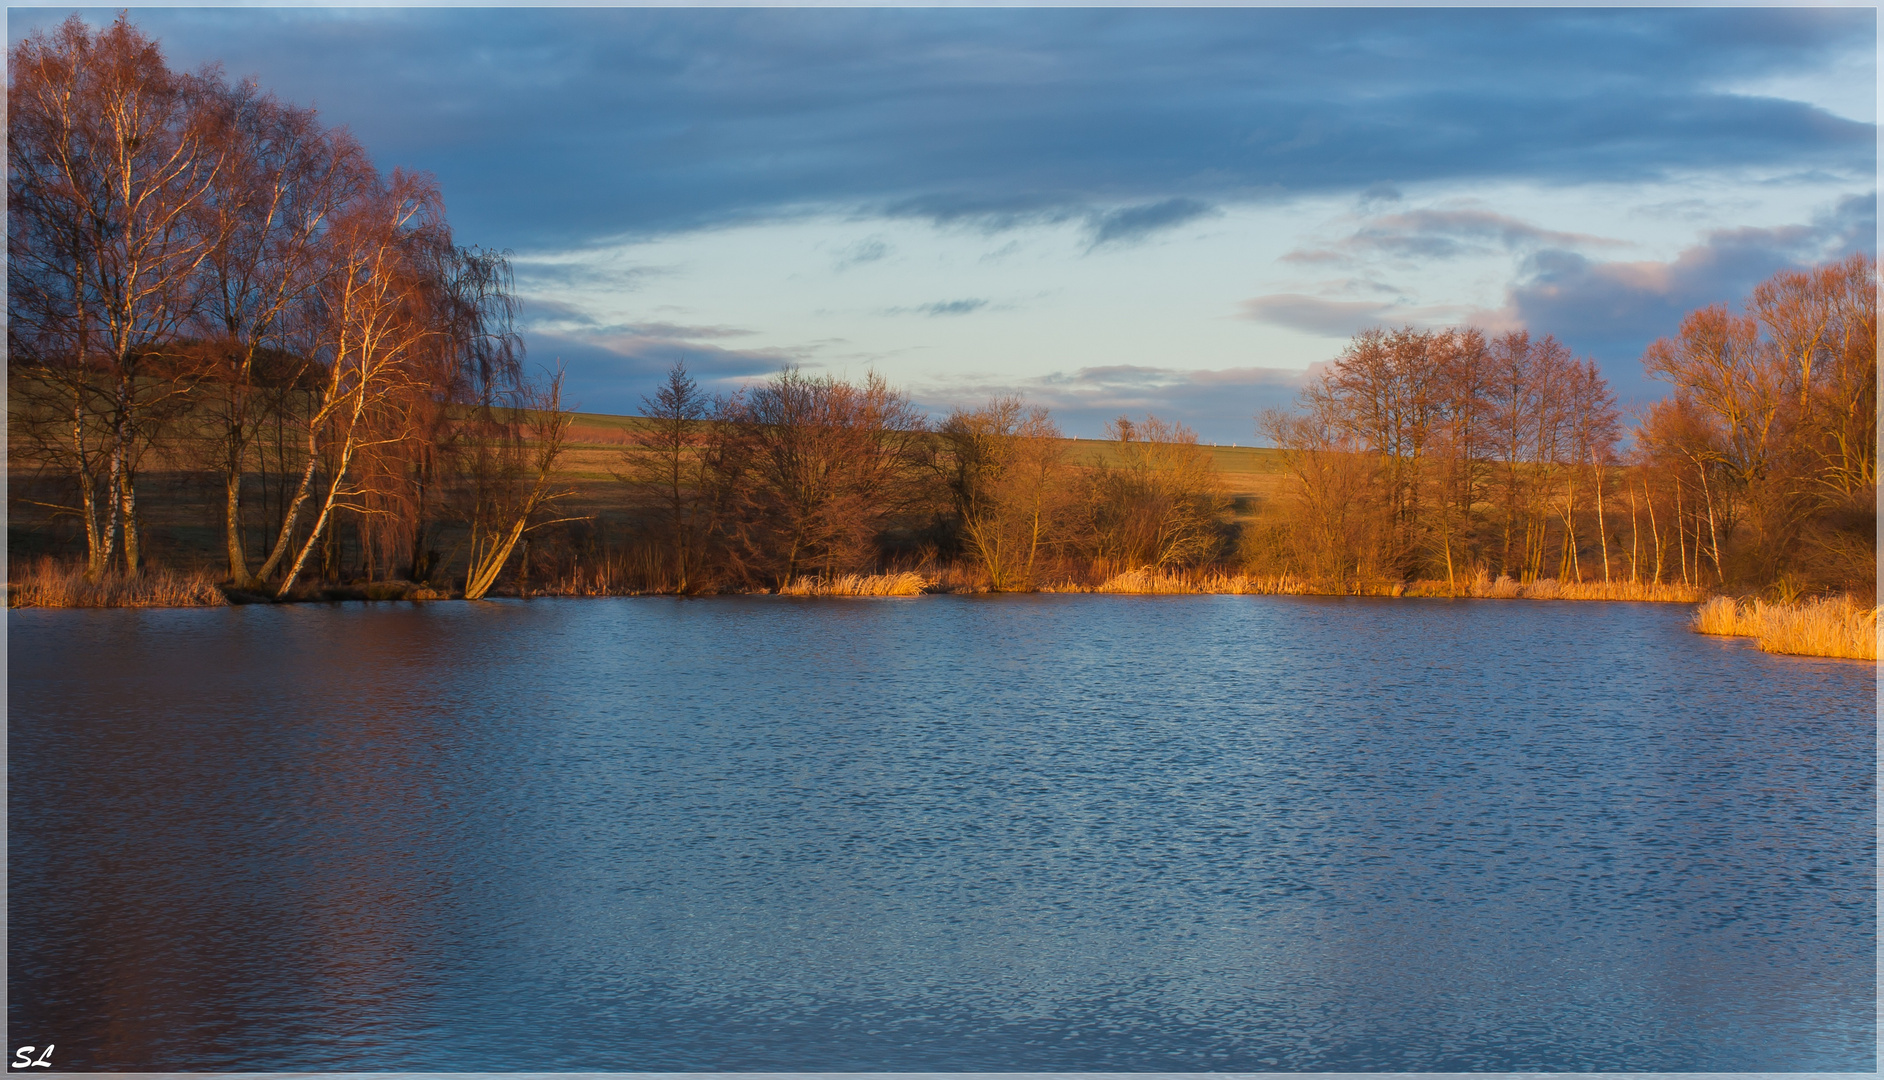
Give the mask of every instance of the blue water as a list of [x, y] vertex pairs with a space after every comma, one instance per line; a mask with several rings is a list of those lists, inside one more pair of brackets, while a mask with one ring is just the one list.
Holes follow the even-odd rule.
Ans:
[[1871, 1070], [1875, 1064], [1875, 672], [1869, 664], [1780, 658], [1684, 631], [1685, 608], [1639, 605], [1198, 597], [1044, 596], [847, 601], [634, 599], [9, 614], [10, 1039], [56, 1047], [57, 1067], [163, 1070]]

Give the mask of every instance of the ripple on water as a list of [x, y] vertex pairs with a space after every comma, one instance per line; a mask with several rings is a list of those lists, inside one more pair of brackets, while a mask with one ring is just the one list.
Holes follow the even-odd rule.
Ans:
[[1686, 609], [1647, 605], [1190, 597], [1043, 596], [872, 601], [610, 600], [10, 614], [10, 1022], [16, 1038], [58, 1042], [62, 1067], [138, 1069], [1313, 1070], [1870, 1071], [1875, 1047], [1875, 674], [1869, 665], [1772, 657], [1683, 630]]

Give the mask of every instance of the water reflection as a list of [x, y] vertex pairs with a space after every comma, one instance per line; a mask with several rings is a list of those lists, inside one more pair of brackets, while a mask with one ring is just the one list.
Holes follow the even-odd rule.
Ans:
[[15, 612], [10, 615], [11, 1010], [15, 1041], [59, 1042], [62, 1067], [185, 1069], [932, 1069], [1869, 1070], [1874, 1048], [1873, 671], [1864, 665], [1778, 659], [1682, 631], [1682, 611], [1647, 606], [1190, 598], [1032, 597], [873, 602], [632, 600], [154, 612]]

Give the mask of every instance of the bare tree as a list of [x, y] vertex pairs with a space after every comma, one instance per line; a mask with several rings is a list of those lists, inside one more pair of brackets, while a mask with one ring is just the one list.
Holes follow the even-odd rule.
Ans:
[[[110, 388], [103, 409], [110, 425], [102, 522], [82, 451], [78, 454], [92, 574], [110, 566], [120, 537], [126, 571], [139, 568], [135, 454], [153, 436], [142, 428], [155, 403], [186, 388], [174, 379], [146, 378], [145, 362], [173, 343], [195, 302], [196, 271], [210, 251], [193, 215], [225, 165], [226, 154], [215, 138], [215, 110], [203, 106], [220, 86], [210, 75], [182, 76], [169, 71], [155, 43], [138, 32], [122, 14], [110, 27], [94, 35], [75, 14], [51, 33], [36, 32], [13, 48], [9, 60], [9, 190], [21, 200], [9, 210], [9, 240], [20, 239], [25, 261], [8, 282], [22, 287], [8, 307], [38, 346], [66, 352], [56, 367], [73, 373], [76, 430], [84, 424], [84, 388], [96, 374]], [[75, 431], [75, 448], [86, 442], [83, 431]]]
[[314, 479], [325, 458], [327, 472], [310, 530], [287, 567], [276, 595], [285, 597], [342, 501], [359, 493], [351, 484], [353, 459], [363, 448], [406, 437], [407, 408], [422, 385], [424, 351], [442, 331], [430, 303], [436, 300], [421, 252], [442, 242], [437, 191], [427, 180], [396, 171], [391, 181], [346, 209], [326, 235], [326, 272], [317, 288], [303, 351], [320, 366], [320, 388], [304, 422], [308, 458], [271, 554], [258, 576], [266, 580], [283, 561], [302, 509], [314, 492]]
[[470, 601], [486, 596], [521, 539], [531, 531], [569, 519], [548, 517], [555, 504], [573, 492], [555, 485], [554, 476], [572, 417], [561, 405], [562, 374], [558, 372], [544, 391], [525, 388], [515, 409], [479, 405], [470, 447], [467, 492], [470, 559], [463, 596]]
[[976, 410], [955, 410], [938, 431], [944, 451], [937, 462], [950, 492], [966, 552], [988, 573], [991, 587], [998, 592], [1031, 587], [1043, 556], [1064, 534], [1068, 497], [1061, 434], [1044, 408], [1028, 408], [1017, 397], [1001, 397]]
[[1366, 452], [1341, 413], [1339, 399], [1326, 391], [1325, 383], [1313, 383], [1305, 389], [1298, 411], [1268, 410], [1259, 419], [1259, 431], [1280, 450], [1287, 472], [1294, 481], [1286, 533], [1293, 566], [1309, 577], [1334, 583], [1377, 577], [1384, 502], [1378, 491], [1380, 469], [1376, 456]]
[[715, 522], [719, 488], [715, 481], [715, 419], [720, 407], [700, 389], [681, 362], [677, 360], [653, 397], [641, 399], [646, 424], [632, 435], [633, 443], [624, 453], [625, 479], [640, 492], [651, 513], [653, 530], [663, 550], [673, 589], [684, 594], [699, 586], [706, 543]]
[[[1782, 272], [1755, 289], [1742, 316], [1719, 304], [1688, 315], [1675, 336], [1655, 342], [1643, 357], [1647, 371], [1675, 386], [1678, 409], [1703, 415], [1707, 423], [1683, 422], [1684, 438], [1662, 437], [1662, 462], [1682, 462], [1700, 490], [1707, 517], [1709, 547], [1719, 573], [1785, 584], [1800, 574], [1864, 592], [1874, 588], [1877, 400], [1876, 393], [1876, 263], [1865, 255], [1811, 269]], [[1724, 553], [1740, 562], [1738, 571], [1720, 565]], [[1674, 429], [1674, 413], [1664, 410], [1662, 428]], [[1745, 536], [1736, 535], [1735, 524], [1744, 522]]]
[[1092, 553], [1110, 572], [1146, 568], [1161, 569], [1199, 564], [1213, 555], [1224, 539], [1220, 523], [1228, 502], [1214, 467], [1191, 429], [1150, 416], [1140, 423], [1123, 416], [1108, 424], [1109, 456], [1090, 463], [1086, 476], [1087, 541]]
[[1491, 437], [1489, 419], [1493, 372], [1490, 354], [1483, 333], [1470, 328], [1434, 334], [1429, 350], [1435, 367], [1435, 401], [1430, 441], [1436, 469], [1436, 519], [1432, 531], [1437, 534], [1449, 584], [1457, 579], [1459, 555], [1478, 562], [1472, 550]]
[[768, 383], [729, 403], [724, 413], [726, 443], [716, 465], [727, 498], [729, 555], [747, 578], [782, 587], [808, 571], [831, 575], [863, 568], [875, 561], [877, 537], [888, 524], [919, 506], [925, 495], [922, 479], [929, 448], [926, 421], [907, 399], [872, 372], [861, 386], [788, 368]]
[[201, 232], [210, 240], [196, 326], [209, 351], [197, 389], [198, 417], [209, 429], [208, 444], [224, 488], [222, 522], [230, 579], [239, 586], [253, 587], [243, 537], [242, 482], [251, 465], [251, 447], [269, 416], [288, 407], [287, 396], [305, 372], [306, 362], [285, 351], [290, 326], [318, 282], [324, 250], [319, 240], [338, 212], [373, 184], [372, 168], [363, 151], [346, 133], [322, 130], [311, 111], [288, 107], [245, 82], [227, 91], [220, 103], [223, 116], [218, 132], [227, 159], [198, 208]]

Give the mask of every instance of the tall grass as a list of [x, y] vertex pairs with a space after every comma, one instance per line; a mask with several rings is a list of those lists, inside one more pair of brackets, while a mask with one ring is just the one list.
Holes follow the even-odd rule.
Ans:
[[1097, 586], [1095, 592], [1111, 594], [1149, 595], [1193, 594], [1199, 591], [1192, 583], [1181, 576], [1169, 575], [1149, 570], [1133, 570], [1113, 576]]
[[1877, 657], [1877, 624], [1879, 608], [1862, 606], [1850, 597], [1844, 596], [1787, 604], [1770, 604], [1758, 599], [1742, 602], [1730, 597], [1715, 597], [1698, 607], [1691, 625], [1695, 632], [1709, 635], [1754, 637], [1760, 650], [1780, 654], [1842, 658], [1875, 661]]
[[1252, 577], [1241, 574], [1231, 575], [1220, 573], [1197, 575], [1164, 573], [1142, 568], [1110, 577], [1092, 590], [1100, 593], [1136, 595], [1178, 595], [1201, 594], [1240, 595], [1299, 595], [1314, 592], [1310, 583], [1286, 574], [1272, 577]]
[[[1522, 584], [1504, 575], [1494, 579], [1482, 572], [1474, 579], [1452, 583], [1441, 581], [1313, 581], [1286, 574], [1270, 577], [1222, 574], [1190, 575], [1141, 569], [1115, 575], [1092, 590], [1102, 593], [1149, 595], [1184, 594], [1286, 595], [1323, 595], [1558, 600], [1597, 600], [1696, 603], [1704, 597], [1701, 589], [1687, 585], [1637, 582], [1560, 582], [1549, 578]], [[1057, 591], [1085, 591], [1065, 586]]]
[[914, 596], [922, 594], [930, 583], [918, 573], [906, 572], [877, 575], [844, 575], [835, 579], [813, 578], [799, 578], [779, 590], [779, 595], [802, 597], [863, 597]]
[[89, 582], [80, 568], [58, 564], [50, 559], [39, 559], [7, 586], [9, 607], [73, 608], [78, 607], [187, 607], [222, 606], [229, 601], [217, 587], [215, 575], [205, 572], [182, 572], [152, 569], [136, 577], [110, 575]]
[[[1705, 597], [1705, 590], [1698, 586], [1684, 584], [1617, 581], [1607, 582], [1581, 582], [1541, 579], [1528, 584], [1516, 586], [1515, 596], [1527, 599], [1540, 599], [1697, 603]], [[1497, 595], [1498, 584], [1494, 582], [1488, 595]]]

